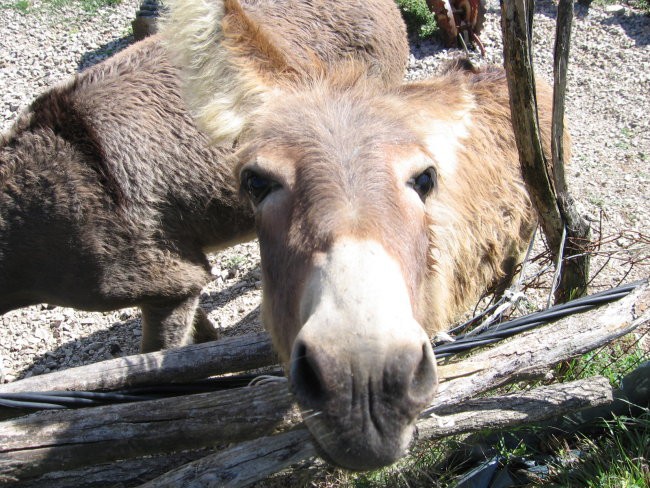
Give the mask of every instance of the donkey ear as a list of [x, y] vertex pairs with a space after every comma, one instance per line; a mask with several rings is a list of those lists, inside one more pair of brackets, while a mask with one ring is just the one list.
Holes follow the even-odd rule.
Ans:
[[[266, 40], [268, 35], [255, 20], [251, 18], [238, 0], [165, 0], [166, 10], [160, 25], [161, 38], [167, 50], [170, 60], [177, 68], [182, 83], [183, 97], [198, 125], [214, 143], [229, 143], [237, 139], [252, 113], [263, 103], [269, 86], [263, 73], [259, 73], [257, 69], [263, 69], [267, 74], [285, 64], [281, 49], [272, 47], [276, 41]], [[253, 61], [247, 59], [254, 53]]]
[[274, 78], [280, 73], [285, 73], [291, 69], [287, 54], [288, 46], [285, 41], [265, 25], [264, 20], [259, 16], [259, 12], [252, 8], [247, 8], [238, 0], [224, 0], [224, 16], [222, 22], [222, 26], [224, 37], [224, 45], [228, 51], [243, 63], [250, 66], [259, 77], [270, 79]]

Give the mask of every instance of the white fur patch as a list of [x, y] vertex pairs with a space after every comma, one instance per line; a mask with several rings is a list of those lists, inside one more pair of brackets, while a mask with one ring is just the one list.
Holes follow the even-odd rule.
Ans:
[[184, 96], [200, 127], [216, 142], [235, 139], [240, 133], [251, 112], [262, 103], [260, 101], [264, 88], [259, 82], [248, 77], [231, 62], [232, 56], [222, 45], [224, 37], [221, 27], [221, 22], [225, 14], [223, 0], [169, 0], [164, 3], [169, 10], [161, 22], [161, 34], [171, 60], [180, 70], [184, 83]]
[[468, 106], [449, 115], [449, 120], [441, 120], [429, 121], [424, 128], [425, 134], [425, 142], [427, 149], [436, 161], [439, 174], [444, 178], [452, 177], [456, 171], [458, 163], [457, 153], [462, 144], [463, 140], [469, 137], [469, 131], [472, 121], [471, 113], [473, 104], [469, 102]]
[[330, 325], [321, 328], [327, 336], [329, 330], [333, 335], [329, 340], [335, 340], [343, 329], [357, 336], [372, 338], [380, 338], [388, 343], [398, 344], [407, 337], [412, 338], [414, 334], [426, 339], [424, 332], [414, 318], [409, 295], [400, 266], [384, 249], [380, 244], [374, 241], [360, 241], [347, 238], [337, 241], [328, 253], [319, 255], [301, 302], [301, 322], [325, 322]]

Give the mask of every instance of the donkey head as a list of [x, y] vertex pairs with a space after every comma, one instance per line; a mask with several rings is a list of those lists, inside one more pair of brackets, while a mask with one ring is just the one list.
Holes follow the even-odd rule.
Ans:
[[411, 439], [416, 417], [433, 398], [437, 385], [436, 367], [428, 336], [421, 325], [425, 312], [422, 305], [430, 267], [429, 220], [425, 203], [436, 191], [439, 167], [411, 125], [395, 97], [364, 94], [372, 88], [359, 81], [352, 90], [319, 84], [277, 97], [255, 119], [237, 156], [241, 187], [254, 206], [261, 251], [264, 287], [262, 317], [289, 372], [291, 384], [302, 408], [306, 423], [328, 459], [350, 469], [369, 469], [389, 464], [401, 456]]

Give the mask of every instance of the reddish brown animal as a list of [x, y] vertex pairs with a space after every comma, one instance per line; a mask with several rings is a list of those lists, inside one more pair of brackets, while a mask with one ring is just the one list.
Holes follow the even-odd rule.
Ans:
[[[89, 310], [108, 310], [129, 306], [140, 306], [143, 318], [142, 350], [147, 351], [215, 338], [215, 331], [198, 305], [199, 291], [208, 280], [206, 252], [252, 237], [253, 221], [249, 206], [241, 204], [232, 181], [232, 170], [224, 159], [233, 146], [208, 148], [206, 139], [196, 128], [181, 97], [178, 72], [167, 59], [167, 51], [156, 37], [138, 44], [39, 97], [0, 142], [0, 313], [27, 305], [43, 302]], [[313, 33], [312, 19], [322, 15], [323, 6], [305, 2], [256, 1], [239, 3], [231, 0], [218, 14], [203, 20], [202, 26], [220, 37], [209, 45], [210, 53], [227, 61], [209, 82], [220, 88], [233, 103], [223, 109], [224, 132], [236, 139], [239, 127], [260, 101], [245, 90], [290, 65], [300, 66], [310, 56], [319, 66], [354, 57], [383, 79], [401, 79], [408, 53], [401, 17], [390, 0], [376, 0], [377, 11], [368, 17], [359, 10], [363, 5], [346, 2], [329, 3], [330, 16], [319, 20], [317, 36], [298, 35], [294, 24], [308, 23], [307, 34]], [[373, 44], [385, 36], [384, 27], [393, 22], [394, 42]], [[260, 62], [262, 52], [276, 60], [271, 65]], [[357, 45], [357, 34], [367, 33], [367, 44]], [[300, 42], [302, 51], [294, 51], [295, 43]]]
[[[478, 72], [453, 71], [439, 78], [388, 90], [354, 71], [342, 71], [289, 87], [259, 110], [241, 140], [246, 142], [237, 154], [242, 189], [253, 203], [261, 251], [264, 287], [263, 320], [289, 372], [291, 385], [304, 412], [305, 420], [325, 456], [336, 464], [353, 469], [370, 469], [391, 463], [400, 457], [411, 440], [415, 420], [437, 390], [436, 368], [428, 337], [449, 325], [457, 314], [471, 306], [480, 294], [510, 276], [536, 221], [522, 180], [510, 117], [507, 85], [501, 69]], [[540, 117], [546, 151], [550, 150], [550, 95], [542, 86], [539, 91]]]

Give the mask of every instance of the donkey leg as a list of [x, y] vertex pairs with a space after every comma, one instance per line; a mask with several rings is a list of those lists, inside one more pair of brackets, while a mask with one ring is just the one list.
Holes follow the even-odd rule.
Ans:
[[184, 299], [157, 304], [145, 304], [141, 306], [142, 316], [142, 339], [141, 348], [142, 352], [150, 352], [162, 349], [186, 345], [195, 342], [195, 338], [202, 340], [210, 340], [216, 336], [216, 331], [209, 322], [204, 312], [198, 306], [199, 296], [192, 296]]
[[208, 318], [205, 312], [201, 307], [197, 307], [194, 321], [193, 332], [193, 342], [198, 343], [207, 342], [219, 339], [219, 333]]

